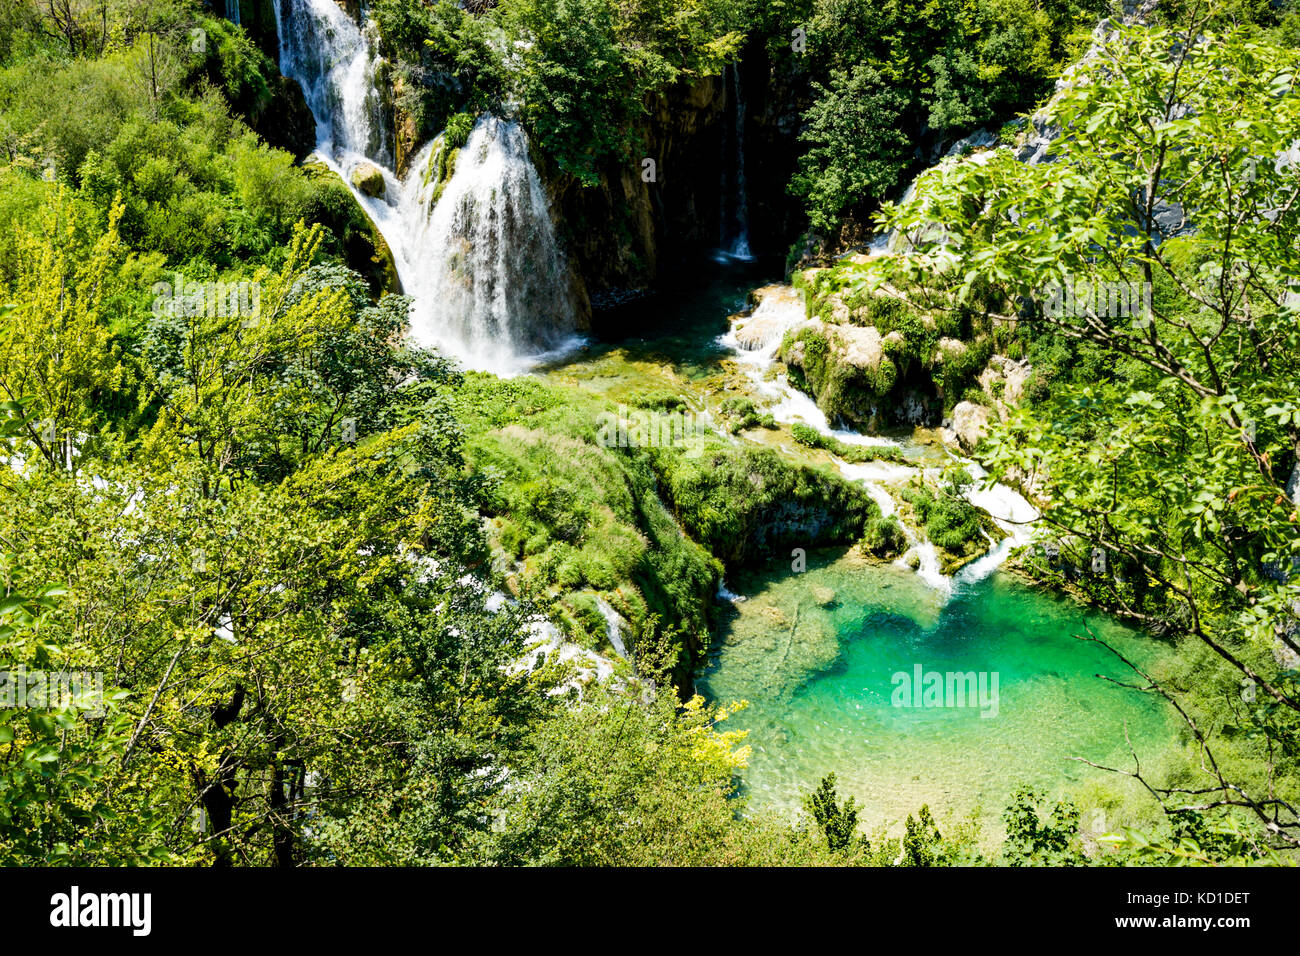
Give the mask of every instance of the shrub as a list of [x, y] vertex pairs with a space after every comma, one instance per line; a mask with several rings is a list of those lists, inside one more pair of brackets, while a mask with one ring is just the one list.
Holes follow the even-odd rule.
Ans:
[[894, 557], [902, 553], [907, 547], [906, 534], [896, 515], [888, 515], [868, 523], [862, 543], [865, 548], [877, 557], [884, 558]]
[[444, 134], [445, 149], [459, 149], [465, 146], [475, 125], [475, 118], [471, 114], [462, 112], [454, 115], [447, 122]]

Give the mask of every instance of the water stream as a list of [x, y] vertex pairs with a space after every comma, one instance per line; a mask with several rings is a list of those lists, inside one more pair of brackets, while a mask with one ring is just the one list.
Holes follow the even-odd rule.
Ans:
[[[1131, 678], [1122, 664], [1102, 647], [1076, 639], [1090, 628], [1134, 660], [1155, 667], [1170, 650], [1075, 603], [1028, 587], [999, 569], [1014, 546], [1028, 541], [1037, 511], [1012, 488], [975, 481], [967, 497], [990, 514], [1007, 537], [951, 577], [941, 574], [937, 551], [918, 531], [907, 529], [915, 563], [871, 561], [849, 552], [809, 553], [807, 570], [795, 574], [788, 558], [776, 558], [769, 566], [732, 572], [719, 592], [721, 624], [699, 689], [714, 701], [748, 700], [751, 707], [728, 720], [728, 728], [748, 730], [753, 754], [741, 780], [752, 807], [795, 813], [802, 797], [829, 771], [838, 774], [840, 794], [857, 796], [866, 828], [896, 823], [927, 802], [938, 816], [978, 814], [987, 839], [1001, 836], [1001, 813], [1015, 786], [1025, 783], [1087, 806], [1105, 793], [1112, 827], [1132, 807], [1147, 806], [1129, 780], [1094, 769], [1071, 758], [1131, 767], [1125, 733], [1146, 763], [1168, 748], [1176, 732], [1160, 702], [1097, 677]], [[847, 443], [894, 445], [907, 461], [851, 463], [794, 445], [787, 430], [746, 432], [745, 439], [771, 445], [794, 457], [813, 454], [865, 488], [885, 514], [898, 512], [897, 487], [919, 474], [935, 475], [959, 462], [980, 480], [984, 469], [941, 448], [920, 444], [907, 434], [862, 436], [831, 423], [811, 399], [791, 386], [776, 355], [783, 333], [806, 320], [801, 296], [789, 287], [770, 284], [772, 263], [711, 264], [695, 283], [634, 305], [606, 326], [623, 330], [541, 374], [618, 398], [638, 389], [671, 390], [704, 408], [735, 395], [749, 396], [780, 423], [800, 422]], [[997, 676], [997, 708], [894, 706], [895, 674], [914, 674], [918, 664], [924, 673]], [[729, 322], [756, 287], [760, 303], [744, 321]]]

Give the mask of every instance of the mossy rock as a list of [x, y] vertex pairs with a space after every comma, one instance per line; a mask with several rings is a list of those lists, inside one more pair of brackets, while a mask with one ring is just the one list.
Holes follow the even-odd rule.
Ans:
[[400, 292], [400, 283], [393, 254], [382, 235], [344, 182], [322, 162], [308, 162], [302, 167], [314, 182], [314, 194], [305, 211], [307, 221], [322, 224], [330, 231], [335, 251], [342, 256], [347, 265], [365, 277], [373, 295], [379, 296], [387, 292]]
[[382, 171], [372, 163], [361, 163], [351, 171], [350, 180], [353, 186], [365, 195], [375, 198], [382, 196], [386, 190], [386, 183]]

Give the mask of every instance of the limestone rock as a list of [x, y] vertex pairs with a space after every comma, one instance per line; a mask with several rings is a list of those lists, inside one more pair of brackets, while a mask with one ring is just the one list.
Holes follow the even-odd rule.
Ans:
[[997, 135], [985, 128], [981, 127], [968, 136], [958, 140], [943, 154], [947, 157], [956, 156], [963, 156], [976, 150], [985, 149], [998, 145], [998, 139]]
[[361, 163], [351, 171], [350, 180], [352, 185], [364, 194], [371, 197], [378, 197], [384, 194], [386, 185], [382, 171], [372, 163]]
[[876, 327], [838, 326], [833, 329], [833, 336], [836, 341], [842, 362], [858, 368], [873, 370], [878, 369], [884, 353], [882, 336]]
[[954, 408], [952, 416], [952, 431], [963, 448], [972, 452], [987, 432], [989, 415], [989, 409], [985, 406], [963, 401]]
[[1000, 419], [1006, 420], [1009, 408], [1018, 405], [1023, 397], [1025, 386], [1033, 372], [1033, 368], [1027, 360], [1016, 361], [1001, 355], [992, 355], [988, 365], [977, 377], [977, 381], [985, 393], [993, 398], [995, 408]]
[[952, 338], [941, 338], [938, 343], [938, 352], [937, 357], [938, 361], [943, 362], [953, 358], [959, 357], [967, 351], [967, 347], [965, 343], [960, 340]]

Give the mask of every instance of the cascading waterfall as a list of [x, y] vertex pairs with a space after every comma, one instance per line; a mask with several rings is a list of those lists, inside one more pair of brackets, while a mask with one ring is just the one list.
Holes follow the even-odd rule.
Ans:
[[985, 488], [981, 485], [988, 473], [979, 463], [958, 459], [977, 482], [964, 495], [969, 502], [987, 513], [1007, 536], [986, 555], [962, 569], [957, 575], [961, 583], [966, 584], [981, 580], [994, 572], [1006, 559], [1013, 548], [1030, 543], [1033, 537], [1033, 525], [1041, 516], [1039, 511], [1020, 493], [1001, 483]]
[[[890, 439], [834, 428], [812, 398], [791, 386], [785, 373], [770, 374], [785, 334], [808, 323], [803, 295], [791, 286], [769, 286], [755, 292], [759, 304], [747, 318], [737, 321], [728, 332], [717, 339], [719, 345], [731, 351], [734, 360], [748, 378], [754, 395], [775, 403], [768, 409], [777, 423], [801, 423], [843, 443], [862, 445], [899, 445]], [[952, 460], [963, 465], [977, 482], [964, 495], [969, 502], [987, 513], [1008, 536], [985, 555], [965, 567], [952, 579], [943, 573], [935, 544], [922, 538], [904, 523], [900, 523], [908, 542], [908, 553], [896, 562], [905, 567], [913, 557], [918, 575], [942, 594], [952, 594], [954, 584], [969, 585], [989, 576], [1005, 561], [1012, 549], [1032, 540], [1033, 526], [1040, 516], [1036, 508], [1016, 491], [1000, 483], [984, 489], [981, 482], [988, 474], [978, 463], [951, 454]], [[886, 516], [897, 513], [897, 505], [886, 485], [902, 483], [916, 474], [916, 466], [884, 461], [852, 463], [836, 459], [837, 466], [844, 477], [863, 486]]]
[[[376, 81], [383, 65], [368, 34], [374, 24], [361, 28], [332, 0], [276, 0], [274, 5], [280, 42], [281, 73], [299, 82], [317, 123], [317, 156], [342, 178], [389, 245], [404, 292], [413, 298], [409, 332], [418, 344], [437, 348], [471, 368], [512, 376], [582, 341], [574, 333], [576, 312], [569, 275], [550, 217], [546, 193], [529, 156], [527, 136], [517, 123], [488, 115], [479, 118], [438, 198], [430, 169], [442, 142], [427, 143], [413, 159], [405, 182], [396, 176]], [[351, 181], [359, 168], [369, 175], [371, 196]], [[382, 191], [373, 186], [375, 169], [383, 177]]]
[[[759, 304], [747, 321], [719, 338], [719, 344], [732, 350], [734, 359], [747, 373], [755, 394], [777, 401], [770, 411], [775, 421], [788, 424], [800, 421], [822, 434], [847, 444], [870, 445], [898, 445], [896, 441], [833, 427], [813, 400], [790, 385], [784, 372], [771, 379], [766, 373], [774, 363], [785, 332], [807, 323], [802, 294], [788, 286], [761, 289]], [[837, 460], [838, 468], [845, 477], [862, 485], [881, 509], [882, 515], [896, 514], [897, 505], [883, 483], [904, 481], [916, 471], [912, 466], [883, 461], [857, 464]], [[937, 549], [931, 542], [919, 538], [905, 524], [901, 524], [909, 544], [909, 551], [916, 556], [918, 576], [945, 595], [952, 592], [952, 582], [941, 570]], [[898, 562], [906, 566], [906, 556]]]
[[479, 367], [503, 370], [517, 351], [545, 353], [567, 347], [572, 341], [574, 307], [569, 288], [566, 268], [551, 222], [545, 190], [529, 158], [527, 138], [519, 124], [486, 115], [478, 121], [458, 159], [455, 173], [427, 220], [417, 224], [414, 247], [440, 250], [421, 286], [412, 318], [412, 332], [418, 339], [445, 346], [458, 345], [466, 361]]
[[723, 179], [720, 239], [725, 256], [735, 259], [752, 260], [753, 256], [749, 242], [749, 218], [745, 158], [745, 136], [746, 108], [738, 63], [733, 62], [729, 67], [726, 76], [728, 102], [733, 114], [734, 122], [730, 135], [723, 135]]
[[333, 0], [275, 0], [281, 73], [299, 82], [317, 124], [317, 152], [349, 171], [364, 159], [386, 166], [391, 165], [382, 115], [382, 105], [374, 79], [379, 63], [365, 34]]
[[236, 25], [241, 25], [240, 0], [225, 0], [225, 17], [232, 23]]
[[718, 338], [719, 345], [733, 351], [733, 357], [749, 377], [755, 393], [777, 402], [770, 410], [776, 422], [789, 424], [797, 421], [812, 427], [820, 433], [848, 444], [869, 445], [896, 445], [892, 440], [833, 427], [811, 397], [791, 386], [784, 372], [771, 379], [766, 374], [775, 362], [785, 333], [808, 323], [803, 295], [790, 286], [770, 286], [758, 291], [759, 303], [747, 320]]

